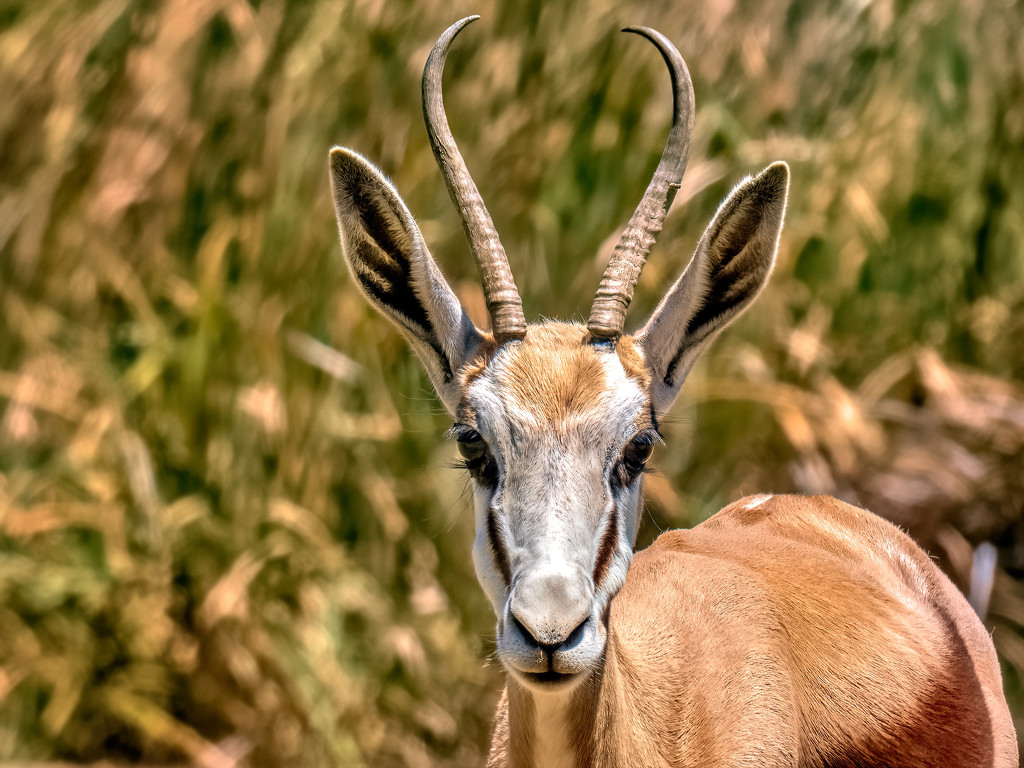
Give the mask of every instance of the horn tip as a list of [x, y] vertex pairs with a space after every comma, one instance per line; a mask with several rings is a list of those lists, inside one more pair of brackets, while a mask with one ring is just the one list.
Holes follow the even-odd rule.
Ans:
[[442, 51], [442, 60], [454, 39], [467, 25], [481, 18], [479, 15], [473, 15], [462, 18], [450, 25], [436, 42], [430, 58], [428, 58], [428, 67], [431, 59], [437, 52]]
[[662, 36], [655, 30], [648, 27], [637, 25], [632, 26], [628, 26], [621, 29], [622, 32], [627, 33], [634, 33], [650, 39], [655, 36]]

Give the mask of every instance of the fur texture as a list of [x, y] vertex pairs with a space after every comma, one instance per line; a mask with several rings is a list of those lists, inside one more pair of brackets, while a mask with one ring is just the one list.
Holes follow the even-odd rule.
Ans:
[[440, 398], [457, 422], [453, 432], [472, 445], [476, 531], [473, 554], [477, 575], [497, 614], [497, 655], [508, 672], [508, 684], [497, 714], [489, 766], [496, 768], [683, 768], [907, 768], [1017, 765], [1017, 747], [991, 639], [963, 597], [909, 538], [872, 514], [827, 498], [755, 496], [734, 503], [694, 530], [664, 533], [651, 548], [633, 555], [646, 459], [658, 425], [702, 351], [756, 296], [772, 270], [786, 203], [789, 170], [780, 162], [740, 184], [718, 210], [687, 268], [637, 336], [596, 343], [582, 326], [547, 322], [504, 344], [474, 328], [432, 259], [408, 210], [380, 172], [353, 151], [332, 151], [331, 176], [343, 249], [353, 275], [370, 301], [397, 325], [423, 361]]
[[[608, 649], [604, 667], [578, 689], [567, 710], [573, 733], [573, 766], [757, 766], [761, 768], [935, 768], [950, 766], [1017, 766], [1016, 739], [1003, 697], [999, 667], [988, 635], [962, 595], [910, 539], [877, 516], [827, 497], [774, 496], [739, 500], [693, 530], [668, 532], [634, 558], [624, 586], [610, 605]], [[489, 766], [531, 766], [536, 730], [530, 728], [530, 695], [511, 682], [499, 708]], [[528, 727], [509, 728], [519, 720]]]

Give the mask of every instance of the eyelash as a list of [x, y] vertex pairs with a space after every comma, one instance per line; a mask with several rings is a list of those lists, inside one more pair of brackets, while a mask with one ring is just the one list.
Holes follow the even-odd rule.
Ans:
[[482, 443], [483, 450], [480, 456], [476, 458], [464, 458], [456, 460], [455, 465], [469, 472], [476, 481], [492, 489], [498, 482], [497, 465], [483, 437], [471, 426], [456, 423], [448, 432], [449, 437], [455, 439], [460, 445], [460, 453], [464, 453], [462, 446], [468, 444]]
[[[629, 487], [641, 476], [651, 471], [647, 464], [653, 451], [654, 446], [664, 442], [657, 430], [648, 429], [640, 432], [633, 436], [625, 445], [621, 454], [612, 470], [611, 479], [612, 485], [617, 488], [622, 489]], [[633, 445], [641, 446], [641, 453], [643, 448], [647, 448], [646, 455], [638, 462], [638, 466], [630, 469], [627, 454]]]

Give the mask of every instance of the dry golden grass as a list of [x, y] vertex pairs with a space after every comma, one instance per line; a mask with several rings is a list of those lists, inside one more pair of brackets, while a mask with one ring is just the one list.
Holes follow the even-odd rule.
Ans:
[[794, 182], [779, 266], [766, 294], [697, 370], [650, 485], [648, 542], [660, 527], [692, 523], [743, 492], [774, 490], [828, 491], [868, 505], [910, 527], [963, 583], [972, 546], [987, 537], [1000, 547], [991, 618], [1016, 716], [1024, 718], [1024, 546], [1020, 522], [1024, 498], [1024, 72], [1024, 9], [1012, 1], [830, 3], [790, 0], [726, 3], [482, 3], [244, 0], [6, 0], [0, 17], [0, 761], [135, 762], [210, 766], [480, 766], [500, 674], [488, 661], [492, 621], [468, 561], [473, 519], [442, 434], [447, 425], [416, 362], [389, 325], [371, 312], [341, 270], [326, 177], [327, 148], [340, 142], [374, 159], [392, 176], [471, 313], [482, 314], [477, 279], [421, 128], [417, 84], [429, 45], [458, 16], [482, 13], [451, 54], [446, 96], [453, 127], [504, 238], [530, 316], [581, 317], [599, 280], [611, 242], [643, 191], [664, 140], [670, 110], [667, 79], [655, 51], [616, 31], [626, 23], [655, 26], [676, 42], [693, 71], [699, 112], [687, 180], [639, 288], [632, 318], [647, 312], [680, 268], [717, 203], [735, 180], [776, 158], [791, 162]]

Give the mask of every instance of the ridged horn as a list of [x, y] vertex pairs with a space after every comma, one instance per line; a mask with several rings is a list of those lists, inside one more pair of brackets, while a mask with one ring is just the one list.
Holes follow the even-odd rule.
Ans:
[[674, 103], [673, 123], [659, 164], [642, 200], [634, 213], [613, 252], [596, 295], [587, 328], [594, 340], [614, 340], [622, 334], [627, 311], [632, 298], [635, 286], [650, 250], [662, 228], [664, 220], [682, 180], [689, 154], [689, 143], [694, 117], [694, 97], [691, 78], [683, 58], [673, 44], [659, 32], [645, 27], [629, 27], [622, 31], [636, 33], [648, 39], [657, 47], [670, 71]]
[[471, 16], [458, 21], [447, 29], [436, 42], [425, 64], [422, 85], [424, 118], [431, 147], [451, 197], [459, 212], [470, 248], [480, 271], [484, 294], [496, 342], [501, 343], [507, 340], [523, 338], [526, 332], [526, 323], [521, 301], [504, 251], [491, 218], [453, 138], [445, 113], [442, 96], [442, 76], [446, 57], [457, 34], [480, 16]]

